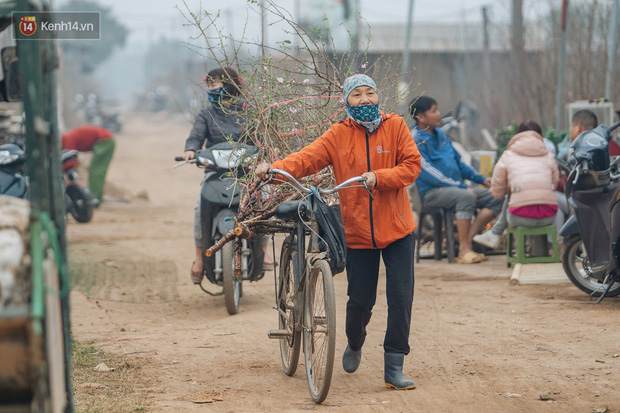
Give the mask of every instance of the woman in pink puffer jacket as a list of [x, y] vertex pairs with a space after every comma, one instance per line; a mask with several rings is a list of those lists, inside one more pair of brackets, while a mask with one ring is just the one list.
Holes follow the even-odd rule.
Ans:
[[510, 226], [538, 227], [552, 224], [558, 208], [555, 190], [559, 177], [559, 171], [553, 155], [549, 152], [544, 143], [542, 135], [542, 128], [535, 121], [525, 121], [518, 126], [517, 133], [509, 142], [506, 150], [499, 159], [494, 168], [490, 191], [495, 198], [500, 199], [506, 195], [510, 195], [507, 219]]

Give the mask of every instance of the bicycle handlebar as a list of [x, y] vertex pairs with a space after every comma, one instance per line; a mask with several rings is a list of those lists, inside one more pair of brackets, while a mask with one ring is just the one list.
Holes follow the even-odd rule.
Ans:
[[[336, 192], [347, 187], [353, 183], [360, 182], [362, 187], [367, 190], [372, 199], [374, 200], [374, 197], [369, 189], [366, 184], [367, 178], [361, 176], [357, 176], [348, 179], [335, 187], [330, 189], [320, 189], [318, 190], [320, 194], [331, 194]], [[282, 175], [288, 179], [290, 184], [301, 192], [312, 193], [311, 189], [303, 186], [300, 182], [287, 172], [279, 169], [270, 169], [266, 172], [269, 174], [277, 174]]]

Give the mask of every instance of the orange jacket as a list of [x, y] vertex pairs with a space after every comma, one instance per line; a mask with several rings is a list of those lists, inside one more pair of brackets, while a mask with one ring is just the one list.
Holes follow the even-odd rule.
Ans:
[[367, 136], [363, 127], [349, 119], [334, 125], [318, 139], [298, 152], [272, 164], [272, 168], [284, 170], [299, 178], [316, 173], [329, 165], [332, 166], [337, 184], [368, 171], [374, 172], [377, 178], [377, 184], [373, 192], [375, 198], [372, 202], [369, 195], [363, 188], [342, 189], [339, 194], [340, 204], [348, 248], [357, 249], [384, 248], [393, 242], [412, 233], [416, 227], [408, 195], [405, 187], [414, 182], [421, 170], [421, 156], [409, 130], [403, 119], [395, 114], [383, 115], [383, 121], [376, 133]]

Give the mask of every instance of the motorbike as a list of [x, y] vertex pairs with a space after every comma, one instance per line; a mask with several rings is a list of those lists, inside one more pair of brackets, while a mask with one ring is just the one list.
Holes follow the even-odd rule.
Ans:
[[78, 180], [78, 175], [76, 171], [78, 163], [77, 159], [78, 155], [78, 150], [63, 150], [61, 154], [61, 160], [62, 168], [65, 179], [65, 195], [66, 213], [70, 213], [78, 223], [88, 223], [92, 218], [94, 208], [98, 207], [98, 202], [87, 187]]
[[110, 108], [102, 105], [98, 96], [93, 93], [89, 93], [86, 99], [80, 94], [76, 95], [74, 109], [76, 110], [83, 109], [85, 118], [88, 123], [108, 130], [111, 132], [116, 133], [121, 131], [124, 120], [120, 112], [117, 108]]
[[620, 157], [616, 157], [612, 160], [609, 155], [609, 143], [612, 131], [620, 126], [620, 121], [607, 128], [603, 124], [592, 130], [583, 132], [570, 144], [571, 152], [567, 166], [568, 176], [565, 192], [572, 214], [562, 227], [559, 233], [565, 239], [561, 259], [564, 271], [573, 284], [593, 297], [599, 297], [598, 302], [607, 297], [620, 295], [620, 275], [618, 271], [620, 263]]
[[16, 144], [12, 143], [0, 144], [0, 194], [5, 195], [12, 196], [24, 199], [28, 198], [28, 180], [25, 171], [25, 165], [26, 159], [24, 150]]
[[[206, 250], [215, 244], [220, 238], [234, 229], [236, 212], [240, 202], [240, 188], [235, 178], [244, 176], [246, 172], [244, 165], [248, 158], [256, 154], [259, 149], [251, 145], [232, 144], [227, 141], [196, 151], [194, 159], [178, 163], [175, 168], [184, 164], [192, 163], [205, 168], [205, 176], [201, 186], [200, 199], [200, 210], [203, 245], [202, 259], [205, 276], [209, 282], [222, 287], [222, 291], [212, 292], [199, 285], [204, 292], [213, 296], [224, 295], [227, 312], [231, 315], [238, 313], [240, 298], [242, 294], [242, 281], [257, 281], [263, 278], [264, 272], [262, 266], [264, 254], [261, 244], [257, 239], [241, 241], [241, 274], [235, 274], [233, 242], [227, 243], [210, 258], [205, 255]], [[174, 161], [182, 161], [183, 157], [177, 156]]]

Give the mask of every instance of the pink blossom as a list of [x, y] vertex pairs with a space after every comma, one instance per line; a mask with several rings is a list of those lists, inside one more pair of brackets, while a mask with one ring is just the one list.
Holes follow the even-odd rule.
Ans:
[[297, 109], [293, 107], [290, 107], [289, 110], [291, 113], [296, 113], [297, 111]]
[[277, 78], [277, 80], [279, 83], [283, 83], [284, 82], [283, 78]]
[[367, 62], [361, 65], [362, 70], [363, 68], [364, 70], [367, 66], [368, 62]]
[[304, 79], [303, 82], [303, 84], [306, 84], [310, 82], [310, 80], [308, 79]]
[[262, 86], [259, 86], [258, 89], [260, 92], [262, 90]]

